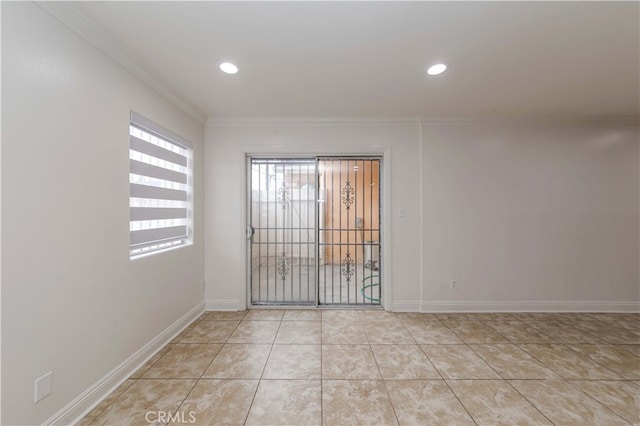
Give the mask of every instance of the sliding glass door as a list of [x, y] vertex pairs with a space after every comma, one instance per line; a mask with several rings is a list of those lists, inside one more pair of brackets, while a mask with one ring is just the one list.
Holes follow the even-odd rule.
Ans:
[[250, 243], [250, 288], [252, 305], [379, 305], [382, 293], [380, 267], [380, 223], [380, 158], [347, 158], [320, 157], [295, 159], [250, 157], [248, 161], [249, 171], [249, 221], [247, 232]]

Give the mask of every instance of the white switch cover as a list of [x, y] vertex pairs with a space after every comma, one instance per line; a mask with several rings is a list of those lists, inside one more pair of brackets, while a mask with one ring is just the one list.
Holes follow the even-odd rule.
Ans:
[[48, 373], [41, 377], [35, 380], [35, 398], [34, 402], [36, 403], [43, 399], [51, 393], [52, 379], [52, 372], [48, 372]]
[[398, 211], [399, 218], [400, 217], [405, 217], [405, 210], [404, 208], [400, 208]]

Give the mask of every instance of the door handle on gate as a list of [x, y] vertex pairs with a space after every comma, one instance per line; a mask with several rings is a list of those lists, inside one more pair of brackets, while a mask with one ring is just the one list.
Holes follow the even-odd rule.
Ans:
[[254, 234], [255, 232], [254, 228], [250, 225], [247, 225], [246, 234], [247, 240], [250, 240]]

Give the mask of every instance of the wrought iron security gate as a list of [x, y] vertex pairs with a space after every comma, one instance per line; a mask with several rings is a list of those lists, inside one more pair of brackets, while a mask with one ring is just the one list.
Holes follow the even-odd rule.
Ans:
[[250, 222], [248, 233], [250, 240], [250, 258], [251, 304], [256, 305], [379, 305], [381, 297], [380, 260], [380, 158], [320, 158], [280, 159], [249, 158]]

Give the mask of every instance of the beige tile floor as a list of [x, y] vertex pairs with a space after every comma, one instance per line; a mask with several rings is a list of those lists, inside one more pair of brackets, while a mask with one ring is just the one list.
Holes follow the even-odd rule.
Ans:
[[[465, 425], [597, 425], [640, 424], [640, 314], [483, 313], [451, 314], [390, 313], [378, 310], [252, 310], [244, 312], [206, 312], [96, 407], [79, 424], [152, 424], [341, 425], [415, 425], [438, 424]], [[171, 413], [159, 420], [158, 413]]]

